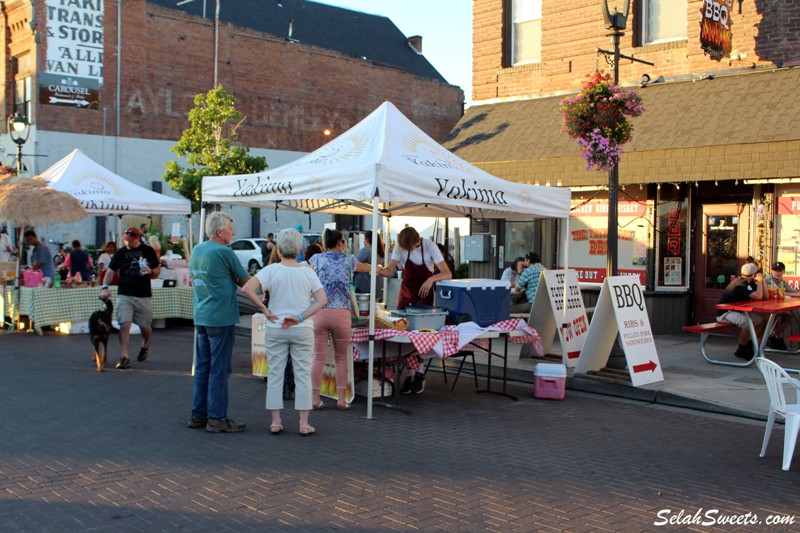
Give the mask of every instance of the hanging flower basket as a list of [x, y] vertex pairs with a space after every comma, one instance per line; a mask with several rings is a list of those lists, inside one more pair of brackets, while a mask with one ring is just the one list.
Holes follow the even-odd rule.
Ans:
[[629, 117], [639, 117], [644, 110], [640, 96], [633, 91], [625, 90], [614, 84], [611, 76], [598, 71], [591, 75], [580, 93], [560, 101], [564, 124], [562, 131], [578, 142], [587, 165], [587, 170], [594, 169], [608, 171], [617, 163], [622, 152], [622, 145], [631, 139], [633, 128]]

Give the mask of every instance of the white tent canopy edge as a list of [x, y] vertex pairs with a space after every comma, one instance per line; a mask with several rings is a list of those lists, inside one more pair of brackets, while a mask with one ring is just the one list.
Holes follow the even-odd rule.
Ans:
[[[39, 175], [48, 182], [48, 187], [67, 193], [79, 200], [88, 214], [98, 216], [117, 216], [117, 233], [120, 233], [121, 215], [184, 215], [191, 216], [191, 202], [185, 199], [170, 197], [142, 187], [126, 179], [107, 169], [76, 148], [67, 155]], [[192, 240], [192, 228], [190, 222], [188, 226], [190, 245]]]
[[[287, 165], [253, 174], [229, 176], [210, 176], [203, 179], [202, 192], [203, 202], [300, 211], [309, 213], [372, 214], [372, 230], [376, 233], [378, 216], [439, 216], [528, 220], [542, 218], [565, 219], [565, 240], [568, 234], [571, 191], [567, 188], [540, 187], [502, 180], [459, 158], [444, 148], [417, 127], [390, 102], [385, 102], [359, 123], [319, 149]], [[369, 340], [369, 377], [373, 373], [375, 296], [370, 301]], [[372, 247], [371, 295], [375, 295], [377, 250]], [[372, 393], [368, 398], [368, 418], [372, 417]]]

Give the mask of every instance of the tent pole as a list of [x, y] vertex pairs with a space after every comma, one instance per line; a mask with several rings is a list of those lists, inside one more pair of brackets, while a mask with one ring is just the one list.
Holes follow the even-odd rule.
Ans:
[[[200, 221], [200, 225], [198, 239], [198, 244], [202, 244], [204, 241], [204, 227], [206, 216], [206, 210], [205, 203], [201, 203]], [[193, 337], [193, 359], [191, 371], [191, 375], [194, 376], [195, 372], [197, 357], [196, 346], [197, 331], [195, 327]], [[190, 253], [194, 252], [190, 247]]]
[[[567, 319], [567, 279], [566, 275], [569, 268], [569, 217], [565, 217], [563, 226], [564, 234], [564, 272], [563, 309], [562, 327], [565, 328], [568, 326]], [[566, 343], [564, 341], [562, 348], [562, 361], [566, 366], [568, 359]]]
[[369, 326], [369, 344], [368, 377], [367, 375], [368, 388], [367, 419], [372, 419], [373, 396], [372, 391], [374, 363], [375, 335], [375, 304], [377, 280], [377, 247], [378, 239], [377, 235], [378, 207], [379, 198], [376, 195], [373, 199], [372, 228], [371, 264], [370, 281], [370, 303]]
[[20, 296], [21, 291], [20, 286], [20, 266], [23, 249], [23, 236], [24, 226], [19, 228], [19, 237], [17, 243], [18, 250], [17, 257], [13, 304], [14, 307], [11, 311], [11, 331], [12, 333], [16, 332], [19, 314], [18, 312], [19, 308]]
[[204, 242], [204, 228], [206, 216], [206, 210], [205, 203], [201, 203], [200, 220], [200, 225], [198, 239], [198, 244]]
[[190, 213], [187, 218], [188, 220], [188, 227], [189, 247], [190, 252], [193, 248], [193, 231], [192, 218], [192, 214]]

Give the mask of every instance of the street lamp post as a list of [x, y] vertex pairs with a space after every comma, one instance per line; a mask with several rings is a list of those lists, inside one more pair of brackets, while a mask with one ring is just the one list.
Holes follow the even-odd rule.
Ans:
[[[653, 63], [625, 55], [620, 53], [620, 42], [626, 28], [630, 5], [630, 0], [625, 0], [623, 10], [618, 12], [615, 6], [612, 14], [609, 9], [608, 0], [600, 0], [601, 7], [606, 27], [613, 31], [606, 35], [612, 37], [613, 51], [599, 49], [598, 51], [608, 58], [609, 62], [613, 62], [614, 84], [619, 85], [619, 58], [624, 58], [636, 62], [653, 66]], [[619, 165], [617, 161], [609, 172], [609, 210], [607, 236], [607, 276], [616, 276], [618, 272], [618, 205]]]
[[[214, 62], [213, 85], [215, 88], [218, 84], [218, 61], [219, 39], [219, 24], [220, 0], [216, 0], [214, 23]], [[193, 0], [181, 0], [177, 2], [176, 6], [180, 6], [195, 1]], [[205, 19], [205, 0], [203, 0], [203, 16]]]
[[30, 125], [25, 116], [18, 112], [8, 118], [8, 131], [12, 140], [17, 145], [16, 164], [16, 174], [19, 175], [22, 168], [22, 148], [28, 139], [30, 129]]

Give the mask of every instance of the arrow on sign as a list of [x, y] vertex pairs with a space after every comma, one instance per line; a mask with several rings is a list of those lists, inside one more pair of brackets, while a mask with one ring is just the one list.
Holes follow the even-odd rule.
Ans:
[[648, 371], [654, 371], [658, 366], [651, 360], [647, 363], [633, 366], [633, 372], [636, 373]]
[[58, 103], [73, 104], [79, 107], [84, 107], [90, 104], [85, 100], [80, 100], [62, 99], [50, 96], [50, 103]]

